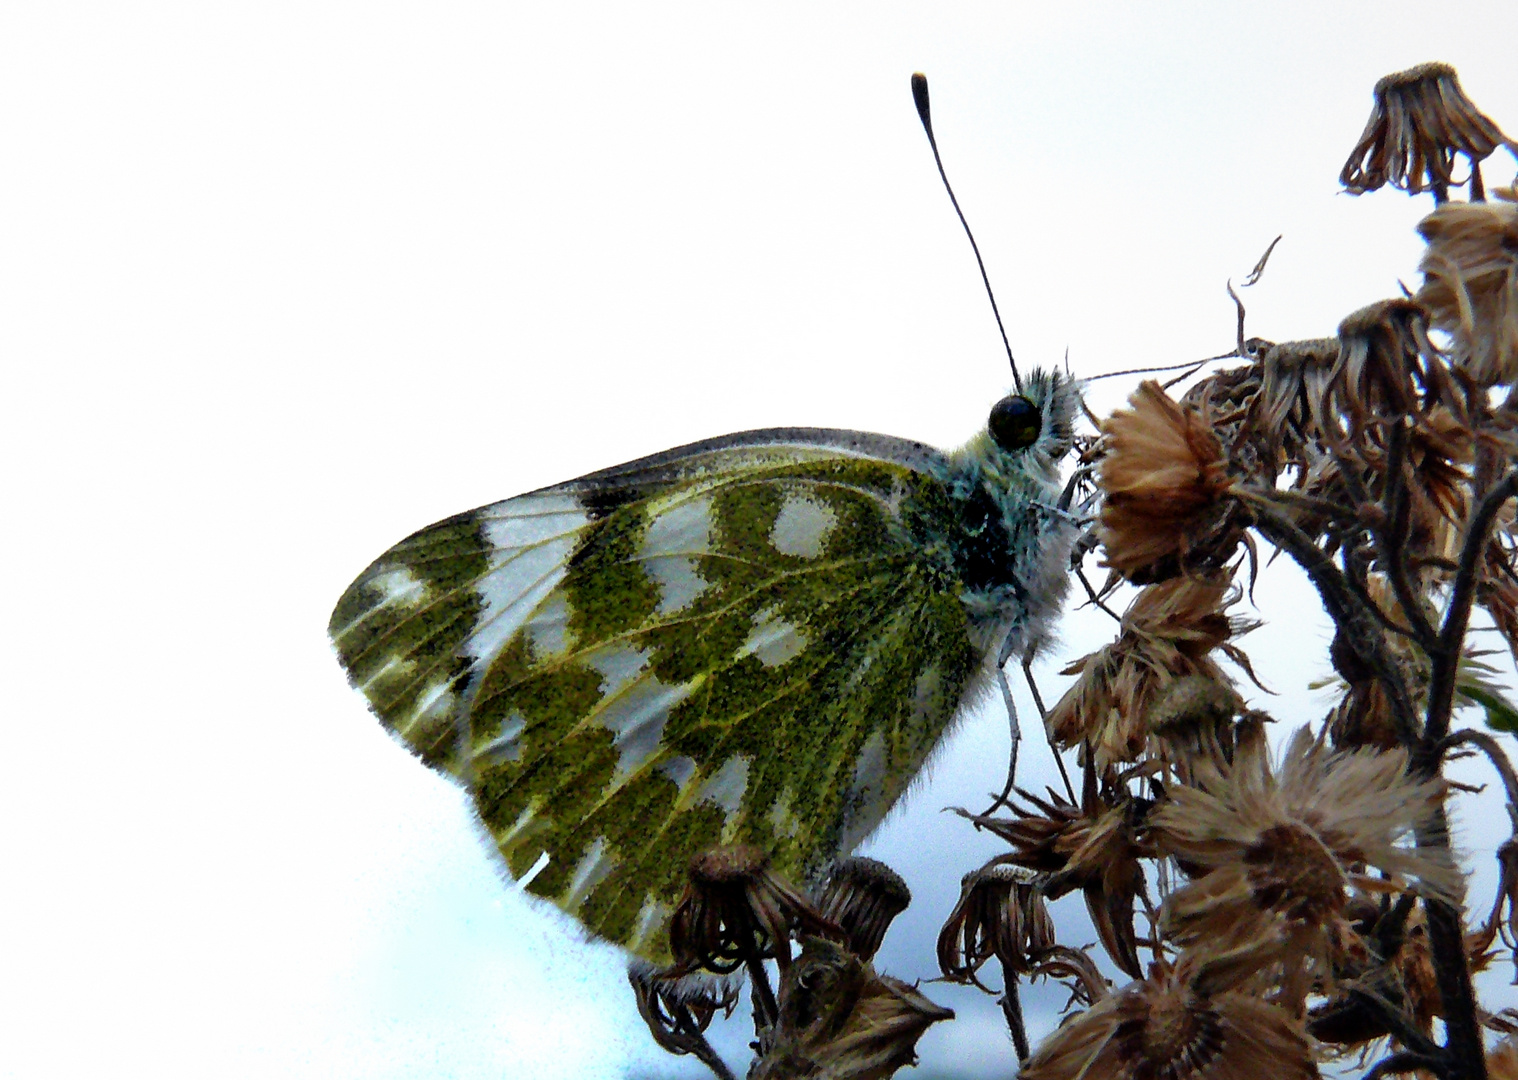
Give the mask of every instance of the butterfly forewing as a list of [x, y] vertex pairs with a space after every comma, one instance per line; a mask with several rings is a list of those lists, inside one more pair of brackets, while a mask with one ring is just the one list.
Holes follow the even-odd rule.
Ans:
[[946, 727], [977, 664], [952, 557], [931, 539], [948, 531], [952, 505], [935, 470], [937, 454], [916, 444], [847, 432], [774, 431], [699, 444], [449, 519], [398, 544], [354, 583], [333, 614], [332, 633], [343, 661], [380, 716], [427, 763], [461, 777], [515, 876], [550, 858], [527, 887], [576, 915], [590, 930], [658, 963], [668, 959], [664, 930], [692, 855], [712, 845], [742, 841], [768, 849], [778, 870], [803, 882], [870, 831], [906, 786]]

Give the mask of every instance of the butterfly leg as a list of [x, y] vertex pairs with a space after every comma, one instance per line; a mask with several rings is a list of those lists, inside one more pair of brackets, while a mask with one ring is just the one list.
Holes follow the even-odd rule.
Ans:
[[1002, 793], [995, 798], [985, 813], [990, 814], [1002, 805], [1009, 805], [1008, 800], [1015, 784], [1015, 777], [1021, 736], [1018, 714], [1006, 674], [1005, 668], [1014, 650], [1014, 637], [1010, 631], [998, 654], [996, 666], [997, 678], [1008, 715], [1010, 734], [1009, 764], [1006, 782]]

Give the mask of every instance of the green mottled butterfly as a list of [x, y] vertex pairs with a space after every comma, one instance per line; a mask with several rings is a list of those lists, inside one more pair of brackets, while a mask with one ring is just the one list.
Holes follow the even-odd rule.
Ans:
[[811, 881], [873, 830], [922, 767], [966, 700], [1039, 636], [1062, 605], [1077, 526], [1061, 508], [1058, 463], [1070, 447], [1078, 387], [1061, 373], [1032, 372], [1022, 393], [997, 402], [986, 429], [954, 454], [884, 435], [805, 428], [752, 431], [696, 443], [455, 516], [407, 538], [373, 563], [340, 599], [329, 628], [342, 662], [384, 723], [423, 761], [465, 785], [514, 877], [547, 860], [526, 887], [577, 917], [589, 930], [656, 964], [669, 962], [666, 926], [693, 854], [713, 845], [742, 842], [770, 851], [775, 869], [797, 881]]
[[[998, 680], [1011, 713], [1003, 666], [1038, 640], [1062, 604], [1078, 527], [1059, 488], [1058, 464], [1072, 446], [1078, 386], [1059, 372], [1036, 372], [992, 409], [986, 429], [953, 454], [885, 435], [798, 427], [747, 432], [696, 443], [465, 513], [414, 534], [375, 561], [341, 597], [328, 628], [343, 664], [387, 727], [425, 762], [465, 785], [512, 874], [599, 935], [662, 967], [670, 961], [666, 929], [693, 855], [718, 844], [749, 843], [769, 852], [775, 870], [797, 882], [812, 882], [874, 829], [916, 775], [976, 690]], [[935, 155], [925, 79], [918, 75], [912, 92]]]

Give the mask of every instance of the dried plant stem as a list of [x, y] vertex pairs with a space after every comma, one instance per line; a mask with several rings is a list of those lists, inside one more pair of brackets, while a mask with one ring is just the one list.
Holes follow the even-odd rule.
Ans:
[[1465, 729], [1452, 734], [1445, 739], [1443, 745], [1444, 752], [1465, 744], [1472, 744], [1481, 749], [1501, 778], [1508, 797], [1508, 813], [1513, 824], [1518, 830], [1518, 774], [1494, 737], [1484, 732], [1473, 729]]
[[1345, 575], [1333, 562], [1268, 496], [1242, 489], [1237, 493], [1250, 504], [1256, 515], [1255, 526], [1265, 537], [1292, 556], [1307, 573], [1335, 624], [1345, 632], [1359, 656], [1384, 684], [1391, 704], [1399, 741], [1411, 750], [1419, 745], [1419, 726], [1407, 688], [1395, 663], [1390, 656], [1375, 617], [1347, 581]]
[[1031, 1050], [1024, 1020], [1016, 976], [1013, 972], [1003, 970], [1006, 978], [1004, 994], [999, 998], [1013, 1041], [1020, 1062], [1026, 1062], [1030, 1056]]

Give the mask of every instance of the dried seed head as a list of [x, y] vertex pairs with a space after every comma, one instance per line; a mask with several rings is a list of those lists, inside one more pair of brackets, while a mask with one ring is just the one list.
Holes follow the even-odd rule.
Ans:
[[1136, 583], [1159, 582], [1182, 572], [1219, 568], [1231, 557], [1242, 535], [1239, 504], [1226, 496], [1230, 485], [1221, 444], [1204, 419], [1193, 409], [1181, 407], [1152, 381], [1145, 381], [1130, 399], [1131, 410], [1118, 410], [1101, 425], [1109, 448], [1100, 466], [1098, 482], [1104, 496], [1100, 530], [1108, 565]]
[[1174, 682], [1196, 676], [1231, 692], [1232, 683], [1210, 654], [1218, 648], [1248, 671], [1248, 657], [1230, 641], [1258, 624], [1226, 615], [1226, 608], [1240, 597], [1224, 575], [1204, 579], [1177, 578], [1143, 589], [1125, 613], [1117, 641], [1070, 664], [1062, 673], [1080, 675], [1050, 712], [1045, 723], [1050, 736], [1061, 747], [1089, 749], [1099, 770], [1137, 760], [1149, 744], [1153, 733], [1148, 722]]
[[953, 1011], [937, 1006], [914, 988], [891, 977], [881, 976], [844, 947], [820, 938], [806, 938], [803, 953], [783, 976], [779, 997], [779, 1016], [769, 1047], [750, 1073], [750, 1080], [789, 1080], [796, 1077], [826, 1077], [832, 1080], [885, 1080], [914, 1059], [916, 1042], [931, 1024], [954, 1017]]
[[1014, 807], [1013, 818], [965, 815], [979, 826], [1008, 841], [1014, 848], [1003, 860], [1050, 875], [1040, 891], [1053, 900], [1079, 887], [1104, 948], [1117, 966], [1136, 978], [1141, 971], [1133, 925], [1134, 904], [1145, 885], [1140, 859], [1150, 854], [1137, 840], [1145, 803], [1127, 798], [1109, 803], [1102, 795], [1091, 798], [1086, 806], [1076, 807], [1051, 791], [1047, 801], [1019, 791], [1030, 807]]
[[1055, 1031], [1038, 1049], [1020, 1074], [1021, 1080], [1080, 1080], [1083, 1076], [1115, 1080], [1310, 1080], [1319, 1074], [1302, 1026], [1283, 1010], [1257, 998], [1236, 992], [1208, 995], [1193, 986], [1188, 967], [1155, 967], [1147, 978], [1105, 998]]
[[1442, 201], [1452, 183], [1456, 155], [1465, 155], [1472, 169], [1472, 198], [1481, 198], [1478, 164], [1501, 145], [1513, 146], [1492, 121], [1478, 111], [1461, 89], [1454, 67], [1440, 63], [1428, 63], [1384, 77], [1375, 85], [1373, 110], [1364, 132], [1341, 172], [1340, 181], [1353, 195], [1375, 190], [1387, 183], [1413, 194], [1429, 189]]
[[671, 980], [655, 972], [634, 967], [628, 974], [639, 1011], [656, 1043], [666, 1051], [676, 1055], [690, 1054], [705, 1060], [714, 1053], [703, 1036], [718, 1011], [730, 1017], [738, 1002], [738, 982], [693, 984], [690, 980]]
[[1518, 206], [1510, 201], [1486, 203], [1444, 203], [1417, 226], [1428, 245], [1420, 266], [1425, 282], [1414, 298], [1428, 310], [1433, 327], [1452, 335], [1452, 360], [1482, 386], [1509, 384], [1518, 379]]
[[994, 955], [1008, 977], [1031, 974], [1039, 960], [1055, 945], [1054, 927], [1038, 884], [1040, 875], [1023, 868], [1003, 863], [992, 863], [963, 877], [960, 897], [939, 935], [938, 954], [941, 971], [949, 981], [971, 983], [993, 993], [976, 978], [979, 968]]
[[751, 845], [731, 845], [704, 850], [692, 860], [688, 883], [670, 919], [670, 945], [676, 963], [669, 974], [685, 974], [701, 970], [722, 975], [736, 970], [752, 959], [775, 958], [783, 968], [790, 962], [789, 939], [794, 928], [837, 936], [842, 931], [818, 913], [806, 897], [771, 870], [768, 854]]
[[862, 960], [868, 961], [874, 957], [892, 920], [910, 904], [911, 893], [904, 880], [885, 863], [862, 857], [851, 857], [839, 861], [830, 874], [818, 906], [820, 913], [843, 930], [847, 946]]
[[1351, 886], [1371, 893], [1409, 889], [1455, 901], [1463, 890], [1459, 872], [1447, 861], [1397, 842], [1403, 835], [1427, 822], [1442, 798], [1443, 784], [1409, 776], [1403, 751], [1335, 753], [1303, 729], [1291, 740], [1278, 769], [1272, 771], [1264, 753], [1243, 755], [1228, 769], [1200, 776], [1196, 788], [1171, 787], [1165, 800], [1149, 817], [1151, 840], [1166, 852], [1205, 872], [1166, 898], [1161, 921], [1172, 939], [1203, 959], [1218, 958], [1208, 971], [1212, 987], [1274, 980], [1273, 964], [1298, 973], [1283, 990], [1283, 999], [1298, 1008], [1312, 978], [1329, 987], [1360, 944], [1346, 911]]

